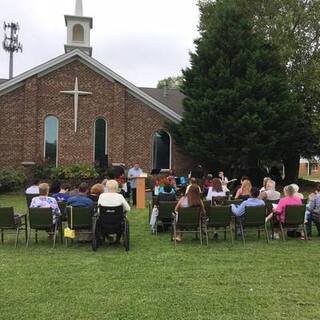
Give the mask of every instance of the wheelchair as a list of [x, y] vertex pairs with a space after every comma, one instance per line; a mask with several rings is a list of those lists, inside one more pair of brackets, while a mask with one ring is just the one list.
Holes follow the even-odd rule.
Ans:
[[108, 238], [112, 235], [116, 234], [116, 242], [121, 242], [121, 239], [126, 252], [130, 250], [130, 237], [129, 222], [124, 211], [122, 206], [114, 207], [106, 207], [98, 206], [97, 211], [93, 219], [92, 234], [93, 232], [92, 244], [92, 248], [95, 252], [105, 241], [106, 237]]

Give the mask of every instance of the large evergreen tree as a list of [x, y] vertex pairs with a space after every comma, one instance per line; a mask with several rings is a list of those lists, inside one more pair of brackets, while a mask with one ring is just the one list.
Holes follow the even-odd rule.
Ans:
[[287, 84], [286, 72], [279, 59], [278, 50], [270, 45], [255, 29], [254, 20], [251, 16], [244, 0], [219, 0], [213, 3], [206, 3], [201, 6], [200, 38], [195, 41], [196, 49], [191, 55], [191, 66], [184, 71], [185, 78], [182, 89], [187, 97], [184, 103], [185, 110], [183, 121], [177, 125], [172, 124], [171, 128], [176, 138], [178, 144], [182, 145], [192, 156], [208, 166], [218, 165], [226, 170], [233, 166], [240, 168], [256, 167], [260, 160], [281, 160], [282, 144], [288, 141], [289, 122], [292, 129], [301, 127], [300, 116], [303, 110], [299, 104], [292, 104]]

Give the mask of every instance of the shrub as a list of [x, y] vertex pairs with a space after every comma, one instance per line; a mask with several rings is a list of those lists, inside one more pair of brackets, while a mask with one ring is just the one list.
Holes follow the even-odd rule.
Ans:
[[21, 168], [4, 168], [0, 169], [0, 192], [16, 191], [23, 187], [26, 181], [26, 176]]
[[60, 166], [54, 169], [52, 173], [50, 178], [53, 179], [62, 179], [66, 180], [71, 179], [93, 179], [98, 177], [99, 175], [95, 168], [92, 166], [85, 164], [75, 164], [77, 165], [65, 166]]

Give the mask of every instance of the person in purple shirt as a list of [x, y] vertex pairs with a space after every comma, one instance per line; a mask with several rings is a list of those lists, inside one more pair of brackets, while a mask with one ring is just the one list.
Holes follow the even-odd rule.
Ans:
[[60, 211], [58, 204], [55, 198], [51, 197], [48, 196], [49, 190], [49, 186], [47, 183], [43, 183], [39, 185], [39, 196], [32, 199], [30, 206], [30, 208], [51, 208], [52, 210], [53, 220], [53, 224], [54, 224], [59, 221], [58, 220], [61, 214]]
[[53, 194], [53, 197], [59, 202], [67, 202], [70, 197], [69, 193], [71, 189], [71, 187], [69, 183], [63, 183], [59, 192], [55, 194]]
[[89, 188], [88, 189], [88, 184], [83, 182], [79, 186], [79, 191], [78, 195], [73, 196], [68, 199], [67, 204], [68, 206], [77, 207], [85, 207], [91, 209], [93, 209], [94, 205], [93, 201], [87, 197]]
[[252, 187], [251, 190], [251, 194], [249, 198], [241, 203], [239, 206], [237, 206], [233, 204], [231, 206], [232, 212], [236, 217], [240, 217], [244, 215], [245, 213], [245, 208], [251, 206], [264, 206], [265, 204], [263, 200], [258, 199], [260, 192], [258, 188], [254, 187]]

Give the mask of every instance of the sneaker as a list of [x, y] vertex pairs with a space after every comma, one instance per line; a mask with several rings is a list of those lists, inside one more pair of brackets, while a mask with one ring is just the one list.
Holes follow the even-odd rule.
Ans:
[[280, 238], [278, 233], [274, 233], [272, 237], [272, 233], [270, 237], [270, 238], [274, 240], [279, 240], [279, 238]]

